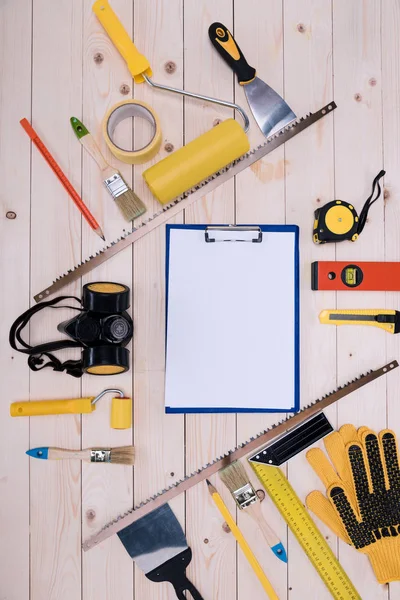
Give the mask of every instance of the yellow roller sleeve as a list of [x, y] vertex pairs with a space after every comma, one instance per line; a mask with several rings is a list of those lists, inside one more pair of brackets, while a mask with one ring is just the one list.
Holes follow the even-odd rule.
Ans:
[[143, 176], [152, 193], [161, 204], [166, 204], [204, 180], [208, 177], [249, 151], [249, 140], [239, 123], [232, 119], [228, 119], [192, 141], [169, 156], [144, 171]]
[[85, 398], [68, 399], [56, 400], [49, 400], [26, 402], [15, 402], [10, 405], [10, 414], [12, 417], [33, 416], [53, 415], [62, 414], [79, 414], [90, 413], [95, 410], [95, 404], [92, 403], [94, 397], [89, 397]]
[[152, 77], [152, 70], [146, 57], [139, 52], [118, 18], [109, 4], [107, 0], [98, 0], [93, 4], [92, 9], [119, 52], [126, 62], [129, 69], [136, 83], [144, 82], [143, 73], [149, 77]]

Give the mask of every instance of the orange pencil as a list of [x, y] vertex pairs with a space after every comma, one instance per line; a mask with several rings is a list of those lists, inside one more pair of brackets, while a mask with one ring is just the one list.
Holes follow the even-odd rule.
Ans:
[[28, 135], [59, 179], [63, 186], [66, 190], [92, 229], [105, 241], [105, 238], [102, 229], [90, 211], [72, 185], [55, 160], [47, 148], [41, 140], [26, 118], [23, 118], [20, 123]]

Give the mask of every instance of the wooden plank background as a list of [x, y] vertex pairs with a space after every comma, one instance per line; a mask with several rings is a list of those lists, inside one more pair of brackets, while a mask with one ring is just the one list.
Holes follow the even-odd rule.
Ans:
[[[134, 565], [116, 537], [82, 556], [80, 543], [110, 519], [277, 420], [274, 415], [165, 415], [163, 410], [165, 306], [165, 228], [158, 229], [64, 291], [79, 296], [82, 283], [100, 279], [119, 281], [131, 286], [134, 324], [131, 371], [121, 376], [103, 379], [88, 376], [78, 380], [50, 371], [31, 373], [23, 356], [11, 351], [7, 341], [10, 324], [33, 302], [32, 296], [52, 279], [101, 246], [17, 122], [27, 116], [113, 240], [126, 226], [102, 186], [98, 168], [77, 142], [68, 121], [72, 114], [83, 120], [106, 154], [145, 201], [150, 214], [159, 209], [140, 176], [148, 165], [132, 168], [117, 162], [106, 149], [99, 128], [105, 111], [119, 100], [132, 96], [150, 103], [162, 119], [163, 141], [157, 160], [167, 155], [168, 143], [176, 149], [210, 129], [219, 120], [232, 116], [231, 110], [133, 84], [125, 64], [91, 11], [92, 0], [0, 0], [0, 266], [2, 279], [0, 364], [3, 395], [0, 423], [0, 600], [172, 600], [175, 596], [171, 586], [151, 584]], [[257, 66], [258, 74], [287, 99], [299, 117], [335, 99], [339, 107], [336, 112], [196, 203], [174, 220], [189, 223], [297, 223], [301, 233], [301, 400], [304, 405], [358, 374], [399, 356], [399, 340], [375, 329], [321, 327], [316, 316], [323, 307], [399, 307], [399, 294], [310, 292], [310, 261], [315, 260], [400, 260], [400, 49], [398, 43], [400, 0], [112, 0], [113, 8], [153, 68], [155, 81], [246, 104], [241, 87], [211, 46], [207, 34], [209, 24], [219, 20], [232, 29], [250, 63]], [[173, 501], [173, 508], [185, 528], [194, 556], [188, 573], [206, 600], [257, 600], [266, 596], [230, 534], [224, 533], [220, 517], [202, 484]], [[288, 567], [273, 558], [255, 525], [243, 513], [237, 519], [281, 599], [322, 599], [331, 597], [267, 497], [262, 508], [289, 550]], [[106, 387], [120, 387], [134, 398], [134, 425], [132, 431], [118, 432], [109, 428], [110, 399], [103, 400], [93, 415], [10, 419], [9, 403], [18, 399], [42, 399], [94, 395]], [[316, 247], [311, 240], [312, 211], [334, 198], [346, 199], [360, 209], [370, 190], [371, 180], [383, 166], [386, 170], [384, 200], [373, 206], [365, 232], [356, 243]], [[334, 405], [328, 414], [336, 426], [348, 422], [380, 428], [390, 426], [400, 433], [399, 372]], [[29, 460], [24, 453], [29, 447], [48, 445], [74, 448], [134, 443], [138, 450], [135, 469]], [[324, 526], [320, 526], [364, 600], [400, 599], [400, 583], [378, 586], [366, 558], [340, 542]], [[302, 499], [320, 484], [301, 454], [288, 464], [288, 476]], [[67, 309], [36, 317], [29, 331], [31, 342], [50, 341], [56, 336], [56, 324], [71, 314]], [[140, 126], [120, 132], [122, 142], [140, 147], [147, 138]], [[252, 120], [249, 136], [252, 147], [262, 142], [262, 136]], [[235, 511], [233, 500], [221, 489], [230, 510]], [[171, 74], [164, 66], [171, 61], [177, 67]]]

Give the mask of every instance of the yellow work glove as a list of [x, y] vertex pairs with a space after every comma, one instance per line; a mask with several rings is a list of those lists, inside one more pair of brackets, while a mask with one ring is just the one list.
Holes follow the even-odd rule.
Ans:
[[321, 492], [315, 491], [308, 495], [306, 501], [307, 507], [313, 512], [337, 535], [369, 558], [376, 577], [380, 584], [400, 580], [400, 471], [396, 437], [392, 430], [383, 430], [378, 435], [366, 427], [362, 427], [357, 431], [353, 425], [345, 425], [325, 438], [324, 443], [331, 462], [322, 450], [315, 448], [307, 452], [307, 459], [326, 487], [327, 498]]

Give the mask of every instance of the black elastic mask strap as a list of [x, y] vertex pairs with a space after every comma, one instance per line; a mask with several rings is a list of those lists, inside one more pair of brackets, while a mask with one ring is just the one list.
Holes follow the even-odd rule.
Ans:
[[[81, 343], [70, 340], [61, 340], [32, 346], [22, 339], [22, 331], [29, 322], [33, 315], [45, 308], [69, 308], [80, 311], [83, 309], [71, 306], [54, 306], [58, 303], [67, 299], [72, 299], [81, 304], [80, 299], [73, 296], [62, 296], [46, 302], [42, 302], [30, 308], [17, 318], [10, 328], [9, 343], [13, 349], [29, 355], [28, 360], [28, 365], [33, 371], [37, 371], [47, 367], [51, 367], [56, 371], [65, 371], [72, 376], [79, 377], [82, 375], [82, 366], [80, 360], [76, 361], [70, 360], [63, 363], [49, 352], [67, 348], [83, 347]], [[46, 364], [41, 356], [45, 356], [50, 360]], [[23, 346], [18, 348], [18, 343]]]
[[[358, 227], [357, 232], [359, 236], [362, 232], [366, 223], [367, 218], [369, 210], [373, 203], [380, 197], [381, 193], [381, 188], [379, 183], [380, 179], [384, 176], [386, 172], [382, 169], [378, 174], [373, 181], [371, 194], [365, 203], [360, 214]], [[376, 187], [378, 192], [374, 198]]]

